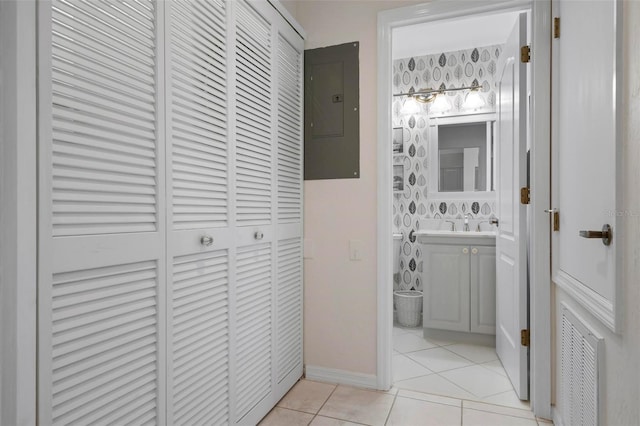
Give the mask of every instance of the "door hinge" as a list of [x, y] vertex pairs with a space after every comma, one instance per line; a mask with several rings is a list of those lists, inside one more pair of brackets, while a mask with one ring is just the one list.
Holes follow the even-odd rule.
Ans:
[[524, 329], [522, 330], [521, 331], [521, 345], [527, 347], [530, 345], [530, 332], [528, 329]]
[[531, 51], [530, 46], [526, 45], [521, 47], [521, 62], [524, 63], [529, 63], [531, 58], [530, 55]]
[[556, 38], [560, 38], [560, 18], [558, 17], [554, 17], [553, 24], [553, 37]]
[[560, 222], [559, 211], [558, 212], [557, 210], [553, 212], [553, 231], [559, 231], [560, 226]]
[[530, 204], [530, 189], [527, 187], [522, 187], [520, 190], [520, 200], [521, 204], [526, 205]]

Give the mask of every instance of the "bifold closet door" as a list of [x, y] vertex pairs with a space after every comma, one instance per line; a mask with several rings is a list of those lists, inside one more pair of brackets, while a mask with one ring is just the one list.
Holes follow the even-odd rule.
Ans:
[[277, 91], [275, 101], [276, 145], [275, 173], [276, 185], [276, 284], [275, 292], [276, 322], [275, 333], [277, 352], [275, 373], [277, 399], [283, 396], [301, 376], [303, 368], [302, 313], [302, 254], [302, 218], [303, 195], [302, 190], [303, 168], [303, 126], [302, 108], [303, 96], [303, 40], [287, 25], [280, 25], [276, 34], [277, 51], [276, 55], [277, 73], [276, 83]]
[[249, 2], [240, 0], [233, 3], [235, 20], [235, 91], [234, 120], [235, 128], [236, 250], [235, 261], [237, 310], [236, 315], [237, 347], [236, 364], [237, 376], [234, 403], [237, 424], [250, 424], [259, 421], [302, 375], [302, 87], [302, 64], [303, 40], [267, 2]]
[[55, 0], [38, 2], [39, 48], [39, 296], [38, 415], [40, 424], [164, 424], [165, 385], [164, 380], [165, 257], [164, 160], [162, 12], [153, 2], [139, 1], [105, 2], [70, 0]]
[[234, 32], [235, 44], [235, 109], [235, 225], [237, 249], [235, 255], [236, 291], [237, 306], [235, 328], [237, 335], [236, 360], [235, 414], [234, 421], [239, 424], [249, 424], [257, 421], [272, 404], [273, 394], [272, 366], [274, 357], [273, 330], [275, 315], [273, 303], [274, 235], [273, 123], [272, 119], [274, 63], [274, 47], [272, 37], [271, 6], [262, 3], [240, 0], [233, 3], [235, 18]]
[[40, 1], [38, 14], [39, 120], [39, 298], [38, 413], [41, 424], [256, 424], [302, 376], [302, 39], [267, 1], [169, 0], [158, 2], [143, 0], [96, 1], [84, 0]]
[[230, 423], [231, 343], [232, 333], [230, 320], [233, 277], [230, 262], [233, 248], [230, 230], [229, 200], [232, 195], [229, 185], [230, 162], [229, 147], [229, 97], [228, 80], [229, 66], [227, 41], [229, 7], [224, 1], [200, 0], [172, 0], [166, 2], [167, 66], [167, 209], [168, 213], [167, 276], [168, 297], [167, 320], [167, 425], [226, 424]]

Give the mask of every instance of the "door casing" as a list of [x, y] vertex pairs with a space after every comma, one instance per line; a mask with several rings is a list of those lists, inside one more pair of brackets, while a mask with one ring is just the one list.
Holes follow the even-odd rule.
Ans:
[[392, 135], [391, 111], [392, 99], [392, 32], [394, 28], [415, 24], [496, 12], [530, 10], [532, 36], [531, 89], [530, 93], [531, 179], [529, 262], [530, 268], [530, 331], [531, 335], [530, 358], [530, 401], [534, 414], [544, 418], [551, 418], [551, 311], [550, 246], [550, 220], [544, 210], [550, 207], [550, 93], [551, 87], [550, 58], [551, 28], [551, 0], [527, 1], [522, 0], [488, 1], [477, 1], [436, 2], [379, 12], [378, 18], [378, 138], [377, 159], [378, 205], [377, 242], [377, 388], [383, 390], [392, 386], [392, 373], [391, 369], [393, 308], [392, 301], [392, 163], [389, 145]]

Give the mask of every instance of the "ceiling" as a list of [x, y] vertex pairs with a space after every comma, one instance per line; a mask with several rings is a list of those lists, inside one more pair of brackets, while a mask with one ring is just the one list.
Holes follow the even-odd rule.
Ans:
[[398, 59], [466, 49], [474, 47], [503, 44], [506, 40], [514, 25], [519, 12], [507, 12], [504, 13], [424, 23], [397, 28], [393, 30], [392, 45], [392, 59]]

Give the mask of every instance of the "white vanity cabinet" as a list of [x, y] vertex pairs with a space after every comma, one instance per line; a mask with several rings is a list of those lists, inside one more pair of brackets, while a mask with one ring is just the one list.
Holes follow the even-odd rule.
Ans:
[[495, 249], [495, 236], [477, 236], [472, 233], [452, 233], [452, 235], [441, 234], [419, 236], [419, 241], [424, 244], [423, 302], [423, 326], [428, 329], [449, 330], [451, 331], [495, 335], [495, 286], [496, 272]]
[[470, 322], [469, 331], [476, 333], [489, 334], [495, 335], [496, 317], [496, 261], [495, 246], [472, 246], [469, 251], [470, 271], [469, 281], [470, 287]]

